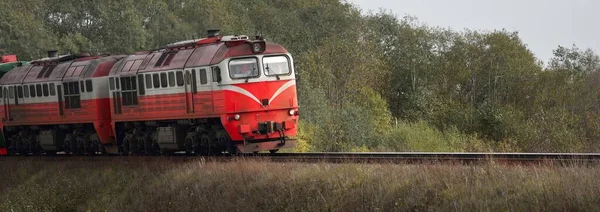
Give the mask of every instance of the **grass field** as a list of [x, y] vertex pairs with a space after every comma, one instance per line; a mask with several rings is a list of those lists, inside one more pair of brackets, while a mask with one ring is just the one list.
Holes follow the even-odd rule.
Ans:
[[275, 163], [245, 159], [232, 162], [190, 161], [186, 162], [165, 160], [125, 160], [117, 158], [100, 162], [88, 161], [43, 161], [32, 158], [0, 158], [1, 179], [0, 188], [0, 211], [406, 211], [537, 211], [542, 210], [565, 211], [600, 210], [600, 166], [574, 166], [566, 167], [544, 166], [509, 166], [490, 164], [472, 166], [460, 165], [333, 164]]

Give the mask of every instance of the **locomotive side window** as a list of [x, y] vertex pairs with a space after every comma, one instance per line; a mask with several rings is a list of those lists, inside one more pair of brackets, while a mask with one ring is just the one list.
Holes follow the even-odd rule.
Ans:
[[174, 72], [168, 72], [168, 77], [169, 87], [174, 87], [175, 85], [175, 79]]
[[191, 81], [191, 76], [189, 71], [188, 70], [185, 74], [186, 78], [185, 76], [185, 84], [190, 85]]
[[50, 96], [49, 95], [49, 91], [48, 84], [43, 84], [43, 93], [44, 97]]
[[122, 98], [122, 105], [125, 106], [138, 105], [137, 94], [137, 79], [136, 75], [131, 77], [123, 77], [121, 78], [122, 86], [122, 92], [121, 90]]
[[14, 86], [10, 86], [9, 89], [9, 98], [12, 98], [10, 99], [14, 98]]
[[80, 91], [81, 93], [85, 92], [84, 83], [83, 81], [80, 81]]
[[122, 92], [124, 90], [130, 90], [130, 82], [129, 77], [121, 77], [120, 80], [121, 84], [121, 88]]
[[23, 98], [23, 90], [22, 86], [18, 86], [17, 89], [17, 94], [18, 98]]
[[42, 97], [42, 88], [41, 84], [37, 84], [36, 87], [37, 98], [38, 97]]
[[68, 109], [76, 109], [81, 108], [80, 95], [80, 88], [78, 80], [77, 82], [73, 82], [63, 83], [64, 90], [65, 108]]
[[220, 82], [221, 80], [221, 75], [220, 68], [217, 66], [213, 67], [212, 68], [212, 81], [215, 82]]
[[115, 78], [115, 81], [116, 89], [120, 89], [120, 85], [119, 80], [121, 78], [116, 77], [118, 78]]
[[181, 71], [177, 71], [176, 74], [176, 78], [177, 86], [183, 86], [184, 84], [183, 77], [183, 73]]
[[139, 90], [139, 94], [141, 95], [145, 95], [144, 79], [144, 75], [138, 75], [138, 80]]
[[29, 91], [29, 87], [28, 85], [24, 85], [23, 87], [24, 93], [24, 97], [27, 98], [30, 96], [29, 93], [30, 95]]
[[55, 84], [54, 83], [50, 83], [49, 85], [50, 93], [51, 96], [55, 96], [56, 92], [55, 88]]
[[154, 83], [153, 87], [156, 88], [160, 88], [160, 82], [159, 75], [160, 74], [156, 73], [152, 75], [153, 79], [153, 85]]
[[274, 56], [270, 57], [264, 57], [263, 60], [263, 64], [264, 70], [266, 75], [270, 76], [281, 75], [285, 75], [290, 74], [290, 70], [289, 61], [287, 57], [285, 56]]
[[30, 96], [32, 97], [36, 97], [35, 86], [33, 85], [29, 85]]
[[92, 82], [92, 81], [88, 79], [88, 80], [85, 81], [86, 92], [91, 92], [93, 91]]
[[71, 93], [72, 94], [79, 94], [79, 82], [75, 81], [77, 82], [71, 82], [71, 87], [70, 85]]
[[166, 88], [167, 86], [167, 74], [165, 73], [160, 73], [161, 82], [161, 86], [162, 88]]
[[109, 78], [109, 84], [110, 90], [115, 90], [115, 85], [114, 78], [110, 77], [112, 78]]
[[206, 69], [201, 69], [199, 70], [200, 78], [200, 82], [202, 85], [207, 84], [207, 76]]
[[246, 58], [242, 59], [239, 59], [233, 60], [229, 62], [230, 76], [233, 79], [238, 79], [247, 78], [258, 77], [260, 73], [259, 74], [258, 67], [258, 63], [256, 58]]
[[152, 87], [152, 76], [150, 74], [146, 74], [145, 77], [146, 89], [151, 89]]
[[194, 69], [192, 69], [192, 90], [195, 95], [197, 92], [197, 85], [196, 70]]

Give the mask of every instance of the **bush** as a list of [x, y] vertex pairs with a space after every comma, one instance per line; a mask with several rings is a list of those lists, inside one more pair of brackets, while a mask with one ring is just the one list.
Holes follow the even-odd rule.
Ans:
[[391, 151], [412, 151], [435, 152], [451, 152], [456, 151], [460, 152], [469, 151], [491, 151], [491, 146], [475, 136], [462, 134], [456, 128], [452, 128], [445, 131], [438, 130], [432, 127], [424, 121], [418, 121], [414, 123], [399, 122], [392, 130], [387, 142], [386, 146]]

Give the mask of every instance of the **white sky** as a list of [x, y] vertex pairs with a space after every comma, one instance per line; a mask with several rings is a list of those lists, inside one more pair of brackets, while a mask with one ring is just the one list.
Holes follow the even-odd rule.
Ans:
[[505, 29], [509, 31], [518, 31], [521, 38], [531, 51], [541, 60], [547, 63], [552, 56], [552, 51], [559, 45], [570, 47], [575, 44], [581, 49], [592, 48], [597, 54], [600, 49], [600, 0], [458, 0], [346, 0], [358, 6], [365, 12], [369, 11], [378, 12], [382, 8], [392, 12], [400, 18], [406, 15], [416, 16], [420, 22], [424, 22], [431, 26], [438, 26], [451, 29], [455, 31], [461, 31], [466, 28], [476, 30], [482, 30]]

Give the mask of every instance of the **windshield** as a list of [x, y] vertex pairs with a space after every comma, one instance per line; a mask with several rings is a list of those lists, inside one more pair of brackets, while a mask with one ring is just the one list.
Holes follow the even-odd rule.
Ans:
[[255, 77], [259, 76], [258, 66], [258, 62], [256, 58], [246, 58], [244, 59], [240, 59], [232, 60], [229, 64], [230, 72], [230, 76], [232, 79], [247, 78]]
[[288, 59], [286, 56], [275, 56], [271, 57], [264, 57], [263, 60], [263, 65], [265, 70], [265, 74], [270, 76], [275, 75], [283, 75], [288, 74], [290, 73], [290, 69]]

